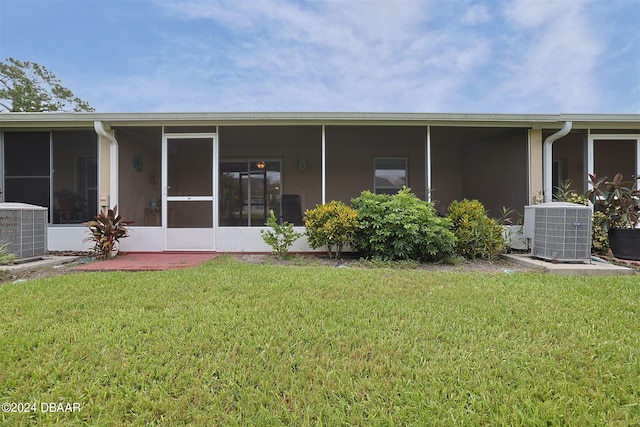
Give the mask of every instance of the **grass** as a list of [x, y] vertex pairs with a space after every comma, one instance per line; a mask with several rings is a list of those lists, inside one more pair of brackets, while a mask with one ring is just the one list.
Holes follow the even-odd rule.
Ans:
[[[485, 275], [389, 269], [265, 266], [241, 263], [222, 257], [194, 269], [159, 272], [78, 274], [0, 286], [0, 402], [38, 403], [36, 413], [1, 413], [1, 425], [329, 425], [485, 425], [532, 426], [563, 425], [637, 425], [640, 421], [640, 284], [637, 277], [599, 278], [573, 278], [527, 273]], [[41, 402], [81, 403], [80, 413], [41, 412]]]

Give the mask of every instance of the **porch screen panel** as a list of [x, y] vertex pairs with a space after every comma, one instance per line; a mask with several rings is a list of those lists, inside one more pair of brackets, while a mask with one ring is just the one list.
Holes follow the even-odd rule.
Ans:
[[50, 204], [50, 132], [5, 132], [4, 137], [4, 160], [5, 182], [4, 194], [6, 202], [18, 202], [32, 204], [49, 208]]
[[186, 138], [184, 139], [170, 139], [168, 142], [168, 187], [167, 191], [169, 196], [211, 196], [213, 193], [212, 168], [213, 148], [210, 138], [198, 138], [196, 139]]
[[598, 177], [602, 177], [607, 176], [610, 180], [614, 177], [616, 173], [620, 172], [625, 180], [629, 180], [631, 176], [636, 174], [636, 140], [594, 140], [594, 170]]
[[211, 228], [213, 225], [213, 210], [211, 201], [167, 201], [168, 217], [168, 224], [169, 228]]
[[98, 189], [97, 134], [92, 130], [84, 131], [56, 131], [52, 132], [53, 182], [53, 223], [80, 224], [92, 218], [97, 214], [98, 206]]

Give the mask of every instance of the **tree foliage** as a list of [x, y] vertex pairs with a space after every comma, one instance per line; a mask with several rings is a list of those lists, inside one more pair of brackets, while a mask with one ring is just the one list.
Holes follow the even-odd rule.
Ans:
[[21, 61], [10, 57], [4, 62], [0, 62], [0, 111], [13, 112], [34, 112], [67, 111], [81, 112], [94, 110], [88, 103], [75, 96], [72, 91], [62, 85], [61, 81], [51, 72], [43, 66], [31, 61]]

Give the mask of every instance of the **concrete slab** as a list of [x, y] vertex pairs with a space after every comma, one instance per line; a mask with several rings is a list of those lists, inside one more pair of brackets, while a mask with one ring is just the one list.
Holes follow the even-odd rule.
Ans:
[[541, 269], [551, 274], [578, 276], [612, 276], [633, 275], [637, 273], [634, 269], [615, 265], [605, 262], [579, 263], [554, 263], [536, 258], [529, 254], [507, 254], [505, 257], [515, 262], [534, 268]]
[[0, 271], [14, 272], [14, 273], [48, 267], [52, 267], [65, 264], [70, 263], [79, 259], [79, 256], [50, 256], [46, 255], [41, 257], [41, 259], [27, 262], [0, 266]]

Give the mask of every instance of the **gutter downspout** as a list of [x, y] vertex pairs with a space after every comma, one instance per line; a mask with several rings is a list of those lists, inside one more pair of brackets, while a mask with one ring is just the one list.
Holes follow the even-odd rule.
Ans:
[[552, 150], [553, 142], [567, 135], [572, 129], [572, 121], [566, 121], [561, 129], [546, 138], [543, 144], [543, 171], [544, 173], [543, 178], [544, 202], [551, 202], [553, 193], [552, 182], [552, 171], [553, 167], [552, 154]]
[[96, 120], [94, 123], [94, 128], [99, 137], [106, 139], [110, 144], [109, 161], [110, 159], [109, 176], [109, 191], [110, 195], [100, 195], [100, 207], [108, 209], [112, 206], [118, 204], [118, 142], [114, 136], [106, 130], [102, 122]]

